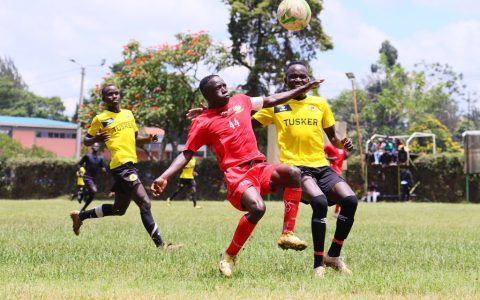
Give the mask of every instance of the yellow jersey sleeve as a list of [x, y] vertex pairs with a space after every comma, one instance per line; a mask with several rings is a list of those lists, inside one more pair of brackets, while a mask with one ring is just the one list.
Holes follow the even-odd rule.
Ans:
[[92, 136], [95, 136], [101, 127], [102, 125], [100, 121], [99, 120], [98, 116], [95, 116], [93, 120], [92, 121], [91, 125], [88, 130], [87, 133]]
[[267, 108], [264, 108], [254, 114], [253, 117], [256, 120], [260, 123], [261, 123], [263, 127], [264, 127], [272, 123], [273, 123], [273, 119], [274, 113], [273, 108], [269, 108], [271, 107]]
[[332, 112], [327, 102], [326, 101], [322, 101], [323, 109], [322, 109], [324, 113], [322, 121], [322, 127], [324, 128], [328, 128], [334, 125], [335, 124], [335, 120]]

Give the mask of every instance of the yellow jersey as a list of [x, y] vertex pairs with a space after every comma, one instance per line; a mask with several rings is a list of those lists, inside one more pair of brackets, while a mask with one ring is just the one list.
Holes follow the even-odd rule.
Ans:
[[194, 177], [194, 170], [196, 162], [196, 160], [193, 156], [192, 158], [183, 169], [181, 174], [180, 177], [182, 179], [193, 179]]
[[79, 186], [83, 186], [85, 185], [83, 177], [86, 172], [85, 168], [82, 165], [76, 173], [77, 177], [77, 185]]
[[133, 114], [130, 110], [122, 109], [117, 113], [106, 110], [94, 117], [91, 126], [88, 131], [88, 135], [95, 136], [99, 130], [110, 132], [110, 139], [106, 141], [106, 145], [112, 156], [112, 159], [110, 163], [110, 170], [129, 162], [137, 163], [137, 159], [135, 134], [138, 130]]
[[308, 96], [302, 100], [291, 99], [284, 104], [273, 107], [262, 109], [252, 116], [264, 126], [271, 124], [275, 124], [277, 135], [277, 141], [280, 152], [280, 162], [288, 164], [298, 166], [319, 167], [328, 166], [329, 163], [325, 156], [324, 147], [323, 128], [327, 128], [335, 125], [335, 120], [332, 112], [328, 104], [324, 98], [316, 96]]

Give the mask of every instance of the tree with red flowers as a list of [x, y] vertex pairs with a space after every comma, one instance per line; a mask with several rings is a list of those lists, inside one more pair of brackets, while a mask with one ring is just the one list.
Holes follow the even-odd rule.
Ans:
[[199, 80], [197, 73], [200, 67], [209, 69], [216, 72], [226, 65], [226, 50], [220, 45], [213, 44], [209, 35], [205, 32], [179, 34], [175, 35], [178, 43], [173, 45], [168, 44], [142, 49], [140, 44], [136, 41], [132, 41], [125, 45], [123, 51], [123, 60], [110, 68], [112, 72], [105, 77], [103, 82], [92, 91], [92, 98], [81, 109], [79, 116], [84, 128], [88, 128], [92, 119], [92, 115], [102, 111], [101, 86], [108, 83], [112, 83], [118, 86], [122, 93], [122, 107], [132, 110], [140, 126], [157, 127], [165, 130], [165, 135], [161, 143], [160, 157], [162, 157], [166, 144], [171, 143], [174, 158], [177, 154], [177, 146], [185, 137], [188, 126], [185, 114], [191, 107], [200, 105], [201, 97], [197, 88]]

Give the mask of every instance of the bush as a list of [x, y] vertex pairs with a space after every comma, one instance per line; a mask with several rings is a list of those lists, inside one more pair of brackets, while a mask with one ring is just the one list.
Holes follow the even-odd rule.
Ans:
[[[4, 169], [0, 171], [0, 197], [13, 199], [50, 198], [70, 194], [76, 186], [75, 165], [76, 161], [72, 159], [53, 159], [18, 158], [6, 160]], [[421, 182], [415, 192], [417, 198], [437, 202], [460, 202], [465, 200], [465, 175], [463, 171], [463, 154], [457, 153], [443, 153], [435, 156], [431, 155], [426, 155], [418, 157], [410, 168], [415, 181]], [[223, 173], [219, 170], [215, 158], [206, 158], [199, 162], [196, 169], [200, 175], [196, 178], [198, 199], [219, 200], [226, 200], [226, 190], [223, 178]], [[368, 165], [368, 180], [374, 180], [379, 186], [382, 195], [398, 195], [398, 167], [385, 167]], [[169, 166], [170, 162], [166, 161], [144, 161], [138, 163], [140, 178], [148, 190], [151, 183], [158, 176]], [[360, 162], [358, 156], [351, 156], [348, 160], [348, 169], [346, 173], [346, 179], [359, 198], [365, 194], [364, 185], [360, 171]], [[97, 180], [99, 196], [106, 196], [109, 192], [113, 182], [109, 173], [100, 173]], [[478, 182], [478, 176], [472, 176], [470, 182], [470, 201], [480, 203], [480, 188]], [[170, 178], [167, 188], [159, 199], [164, 199], [172, 194], [176, 188], [178, 180], [178, 175]], [[277, 200], [282, 198], [283, 192], [279, 191], [270, 198]], [[176, 199], [187, 199], [186, 190]]]
[[[415, 191], [417, 199], [438, 202], [447, 202], [458, 203], [466, 200], [465, 191], [465, 186], [466, 176], [464, 173], [464, 157], [462, 153], [443, 153], [435, 155], [422, 155], [418, 157], [410, 167], [415, 182], [421, 182]], [[396, 166], [391, 166], [384, 168], [382, 166], [368, 165], [368, 180], [376, 182], [379, 187], [380, 192], [384, 195], [398, 195], [398, 184], [399, 168]], [[363, 182], [360, 175], [360, 162], [358, 156], [352, 156], [348, 161], [347, 181], [359, 197], [365, 194]], [[480, 203], [480, 193], [478, 181], [478, 176], [471, 176], [470, 183], [470, 202]]]

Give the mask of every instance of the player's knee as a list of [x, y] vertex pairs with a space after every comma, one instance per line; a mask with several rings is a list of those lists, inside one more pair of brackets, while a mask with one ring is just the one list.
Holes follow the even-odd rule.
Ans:
[[328, 201], [325, 195], [322, 195], [324, 194], [313, 197], [311, 200], [311, 206], [313, 211], [313, 215], [314, 217], [323, 218], [327, 215], [328, 207]]
[[262, 202], [257, 202], [256, 204], [251, 206], [249, 210], [250, 215], [257, 221], [261, 219], [265, 213], [266, 211], [266, 207], [264, 203]]
[[351, 195], [344, 198], [340, 201], [341, 213], [343, 215], [349, 217], [353, 217], [355, 214], [358, 204], [358, 200], [356, 196], [355, 195]]
[[290, 166], [289, 171], [288, 173], [291, 180], [293, 181], [300, 182], [301, 180], [301, 172], [299, 168], [294, 166]]

